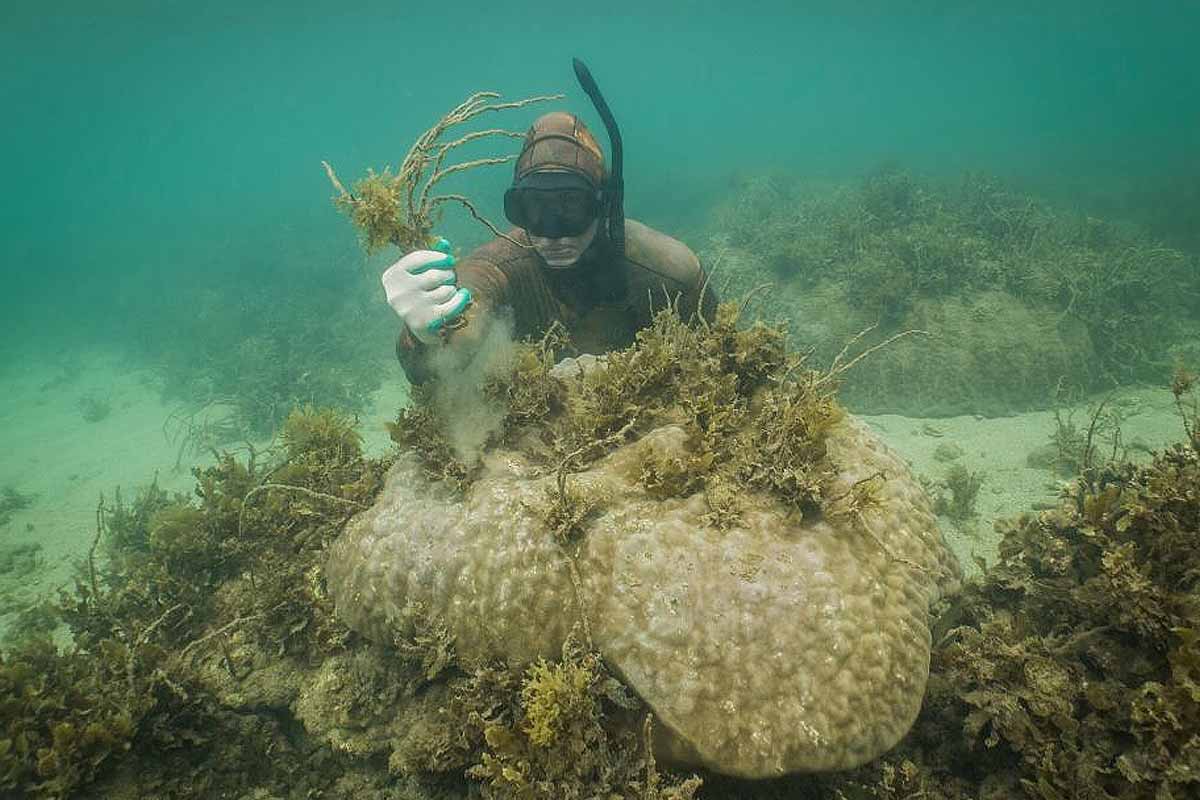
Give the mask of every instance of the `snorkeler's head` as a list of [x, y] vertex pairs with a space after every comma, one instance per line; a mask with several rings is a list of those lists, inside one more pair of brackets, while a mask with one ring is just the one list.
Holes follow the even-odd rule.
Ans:
[[526, 134], [522, 148], [514, 169], [513, 185], [518, 187], [527, 176], [541, 172], [564, 172], [576, 174], [586, 179], [596, 188], [602, 188], [605, 178], [604, 155], [594, 136], [576, 115], [565, 112], [552, 112], [543, 115], [534, 122]]
[[504, 195], [505, 213], [510, 222], [526, 230], [531, 236], [554, 239], [577, 237], [588, 231], [604, 210], [604, 193], [605, 173], [603, 153], [592, 134], [575, 115], [564, 112], [553, 112], [538, 118], [528, 131], [514, 170], [513, 184]]

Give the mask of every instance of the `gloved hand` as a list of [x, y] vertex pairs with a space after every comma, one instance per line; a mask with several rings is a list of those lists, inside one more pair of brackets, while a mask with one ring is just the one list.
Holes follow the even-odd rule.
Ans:
[[437, 341], [442, 327], [463, 313], [471, 301], [469, 289], [457, 286], [454, 257], [450, 253], [450, 243], [443, 238], [438, 240], [433, 249], [410, 252], [383, 272], [382, 281], [388, 303], [401, 318], [414, 337], [427, 344]]

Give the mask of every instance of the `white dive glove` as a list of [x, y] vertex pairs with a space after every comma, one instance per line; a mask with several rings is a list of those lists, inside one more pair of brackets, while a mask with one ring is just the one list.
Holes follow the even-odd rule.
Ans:
[[469, 289], [457, 286], [457, 278], [454, 268], [456, 261], [450, 253], [450, 243], [443, 238], [438, 240], [433, 250], [420, 250], [409, 253], [387, 269], [381, 278], [388, 303], [400, 317], [414, 337], [426, 344], [437, 342], [442, 327], [463, 313], [471, 301]]

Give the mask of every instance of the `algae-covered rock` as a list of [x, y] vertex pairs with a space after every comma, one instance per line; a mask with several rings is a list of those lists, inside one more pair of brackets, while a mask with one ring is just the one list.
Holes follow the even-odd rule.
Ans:
[[1098, 392], [1118, 383], [1164, 380], [1173, 363], [1186, 363], [1197, 339], [1200, 278], [1194, 258], [1133, 227], [1097, 219], [1049, 204], [984, 174], [970, 172], [953, 179], [921, 178], [888, 164], [856, 184], [823, 185], [809, 178], [785, 174], [748, 176], [736, 181], [713, 212], [702, 260], [719, 270], [721, 285], [736, 294], [770, 283], [771, 290], [754, 294], [754, 305], [771, 319], [787, 319], [799, 345], [815, 348], [816, 360], [826, 363], [857, 333], [874, 326], [862, 341], [867, 346], [913, 328], [928, 333], [898, 342], [884, 358], [870, 359], [847, 377], [843, 400], [859, 413], [945, 416], [976, 413], [992, 416], [1053, 405], [1062, 387]]
[[[411, 636], [419, 618], [428, 614], [448, 629], [460, 660], [503, 658], [515, 667], [557, 657], [573, 626], [580, 621], [606, 663], [645, 700], [658, 718], [656, 750], [671, 761], [749, 778], [851, 767], [872, 759], [899, 741], [916, 717], [925, 689], [930, 655], [929, 606], [957, 580], [958, 568], [943, 544], [927, 497], [902, 462], [858, 421], [839, 413], [822, 433], [813, 471], [824, 505], [801, 503], [775, 474], [770, 482], [748, 480], [738, 490], [736, 515], [713, 514], [721, 483], [709, 478], [671, 493], [646, 479], [646, 464], [708, 462], [699, 424], [676, 404], [646, 416], [655, 420], [567, 478], [517, 444], [490, 448], [465, 491], [429, 479], [415, 452], [401, 455], [373, 508], [357, 516], [331, 548], [326, 577], [341, 618], [371, 639], [387, 642]], [[566, 484], [594, 500], [579, 536], [563, 538], [547, 523], [546, 506]], [[566, 383], [568, 401], [603, 381], [616, 362]], [[750, 409], [772, 405], [756, 394], [741, 422], [763, 425]], [[717, 358], [728, 371], [738, 360]]]

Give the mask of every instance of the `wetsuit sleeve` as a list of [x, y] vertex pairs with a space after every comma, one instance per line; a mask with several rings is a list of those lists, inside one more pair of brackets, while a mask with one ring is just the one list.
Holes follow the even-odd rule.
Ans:
[[[508, 282], [504, 273], [494, 264], [488, 260], [468, 255], [456, 268], [459, 285], [471, 290], [472, 303], [462, 316], [463, 324], [443, 329], [442, 345], [474, 338], [484, 326], [481, 320], [491, 313], [492, 309], [502, 307], [508, 300]], [[430, 361], [430, 353], [441, 345], [425, 345], [402, 325], [396, 344], [396, 355], [410, 383], [415, 385], [425, 383], [433, 377]]]
[[397, 337], [395, 350], [397, 358], [401, 365], [410, 384], [415, 385], [425, 384], [432, 376], [430, 368], [427, 362], [428, 348], [414, 336], [402, 322], [400, 331]]

